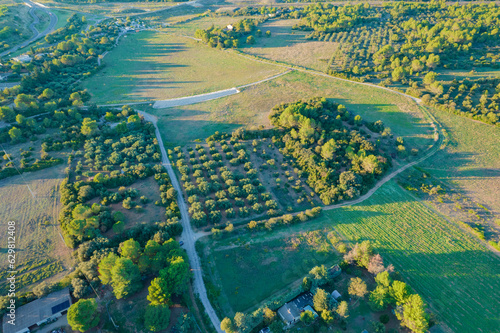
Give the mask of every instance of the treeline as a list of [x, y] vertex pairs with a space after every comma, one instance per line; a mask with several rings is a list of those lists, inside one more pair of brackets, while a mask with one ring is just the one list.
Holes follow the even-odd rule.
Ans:
[[448, 5], [444, 2], [416, 3], [408, 3], [396, 2], [373, 8], [368, 4], [336, 6], [325, 3], [309, 5], [302, 10], [303, 19], [293, 28], [312, 31], [308, 38], [339, 43], [340, 47], [330, 58], [328, 74], [360, 81], [374, 82], [384, 86], [405, 87], [407, 93], [416, 97], [420, 97], [427, 103], [455, 113], [493, 124], [499, 124], [499, 80], [495, 78], [457, 78], [453, 80], [439, 80], [444, 70], [448, 70], [450, 75], [455, 75], [455, 71], [470, 71], [470, 75], [475, 74], [475, 69], [486, 68], [499, 68], [500, 55], [495, 51], [500, 43], [500, 7], [494, 4]]
[[381, 177], [391, 167], [391, 158], [380, 150], [381, 141], [371, 142], [368, 137], [368, 128], [376, 132], [383, 133], [385, 129], [381, 121], [362, 127], [365, 122], [358, 116], [351, 115], [343, 105], [332, 103], [323, 98], [317, 98], [310, 100], [284, 104], [274, 107], [270, 114], [271, 125], [281, 129], [277, 143], [280, 147], [280, 152], [285, 156], [290, 156], [307, 177], [308, 185], [318, 194], [325, 205], [329, 205], [338, 201], [352, 199], [367, 191], [374, 182]]

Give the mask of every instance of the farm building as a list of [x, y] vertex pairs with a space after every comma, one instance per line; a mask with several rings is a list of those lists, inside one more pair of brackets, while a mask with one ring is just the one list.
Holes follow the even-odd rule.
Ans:
[[298, 296], [278, 309], [278, 313], [283, 321], [288, 328], [300, 320], [300, 315], [303, 311], [308, 310], [312, 311], [316, 319], [317, 313], [312, 309], [313, 303], [313, 293], [307, 292]]
[[31, 302], [16, 309], [15, 326], [9, 323], [10, 318], [5, 314], [3, 320], [3, 333], [27, 333], [35, 329], [41, 325], [55, 320], [65, 314], [72, 303], [69, 291], [69, 287], [65, 289], [52, 293], [47, 296]]

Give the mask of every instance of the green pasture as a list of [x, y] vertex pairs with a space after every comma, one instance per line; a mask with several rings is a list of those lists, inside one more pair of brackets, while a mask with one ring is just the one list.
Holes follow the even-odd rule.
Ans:
[[500, 128], [438, 110], [430, 110], [448, 133], [450, 141], [445, 150], [439, 152], [419, 165], [437, 178], [460, 190], [465, 194], [495, 213], [500, 215], [500, 144]]
[[260, 80], [283, 71], [283, 69], [241, 58], [220, 50], [210, 48], [191, 39], [150, 31], [144, 31], [123, 36], [118, 46], [104, 58], [103, 62], [106, 67], [95, 75], [86, 80], [82, 84], [93, 96], [93, 102], [100, 104], [123, 102], [148, 101], [181, 97], [211, 92], [226, 89]]

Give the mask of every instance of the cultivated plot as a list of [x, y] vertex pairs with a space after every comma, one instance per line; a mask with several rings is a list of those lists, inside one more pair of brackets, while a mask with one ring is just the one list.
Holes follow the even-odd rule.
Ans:
[[500, 258], [491, 252], [473, 237], [433, 212], [391, 181], [385, 185], [369, 199], [361, 204], [327, 212], [317, 223], [322, 226], [326, 224], [332, 226], [351, 241], [370, 240], [387, 261], [394, 265], [396, 269], [415, 291], [423, 296], [439, 319], [456, 332], [492, 332], [500, 326], [500, 319], [497, 312], [500, 286]]

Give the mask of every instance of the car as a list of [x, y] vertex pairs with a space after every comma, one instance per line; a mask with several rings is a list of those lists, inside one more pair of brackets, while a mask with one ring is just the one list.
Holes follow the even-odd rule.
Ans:
[[185, 242], [181, 241], [179, 243], [180, 246], [184, 245], [184, 243]]

